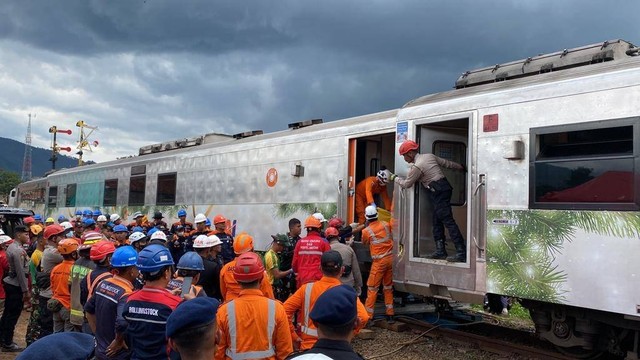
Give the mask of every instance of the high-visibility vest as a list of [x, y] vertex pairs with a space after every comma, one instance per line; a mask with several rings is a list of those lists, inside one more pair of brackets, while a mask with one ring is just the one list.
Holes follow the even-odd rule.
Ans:
[[[373, 227], [376, 223], [372, 224], [365, 229], [369, 237], [370, 244], [370, 248], [371, 256], [373, 260], [381, 259], [387, 256], [392, 255], [393, 247], [393, 243], [392, 234], [389, 227], [387, 223], [382, 221], [377, 222], [377, 224], [382, 225], [384, 231], [384, 237], [376, 237]], [[376, 230], [380, 230], [379, 226]]]
[[268, 321], [267, 325], [268, 345], [268, 349], [256, 351], [238, 352], [237, 349], [237, 328], [235, 306], [235, 302], [231, 301], [227, 304], [228, 320], [229, 324], [230, 346], [226, 350], [226, 355], [232, 359], [236, 360], [268, 358], [275, 355], [275, 351], [273, 345], [273, 335], [275, 328], [276, 321], [275, 308], [275, 301], [271, 299], [267, 299], [268, 303]]
[[316, 328], [311, 328], [309, 318], [311, 298], [311, 294], [313, 286], [316, 283], [314, 282], [306, 284], [305, 292], [304, 307], [304, 314], [303, 323], [301, 327], [301, 331], [307, 335], [317, 337], [318, 335]]

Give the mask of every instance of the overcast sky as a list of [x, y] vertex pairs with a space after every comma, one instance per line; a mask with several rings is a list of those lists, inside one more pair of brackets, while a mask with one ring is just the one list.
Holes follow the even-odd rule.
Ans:
[[74, 130], [73, 136], [59, 135], [60, 145], [75, 145], [78, 133], [74, 123], [79, 119], [100, 129], [92, 138], [101, 143], [87, 158], [99, 162], [137, 153], [139, 146], [212, 132], [232, 134], [257, 128], [269, 132], [286, 129], [288, 123], [317, 117], [329, 121], [401, 107], [415, 97], [451, 89], [458, 75], [467, 70], [618, 38], [640, 44], [639, 0], [466, 0], [366, 0], [276, 1], [104, 0], [13, 0], [0, 3], [0, 135], [24, 142], [28, 113], [37, 114], [32, 131], [34, 146], [50, 147], [49, 126]]

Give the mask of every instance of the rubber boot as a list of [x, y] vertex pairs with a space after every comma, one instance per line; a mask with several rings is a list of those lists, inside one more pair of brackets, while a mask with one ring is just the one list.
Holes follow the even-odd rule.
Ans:
[[454, 243], [456, 250], [456, 254], [447, 258], [447, 261], [452, 262], [460, 262], [465, 263], [466, 261], [466, 246], [465, 242], [461, 239], [458, 241], [454, 241]]
[[447, 258], [447, 253], [445, 247], [445, 241], [441, 239], [437, 239], [439, 240], [435, 240], [436, 247], [436, 251], [430, 255], [427, 256], [427, 258], [432, 259], [443, 259]]

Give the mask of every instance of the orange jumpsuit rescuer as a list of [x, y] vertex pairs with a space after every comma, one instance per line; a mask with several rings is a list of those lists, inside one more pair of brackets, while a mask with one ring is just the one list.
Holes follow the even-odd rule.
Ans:
[[373, 206], [368, 206], [365, 211], [366, 218], [370, 221], [368, 225], [362, 232], [362, 241], [365, 245], [369, 245], [372, 259], [373, 260], [367, 284], [368, 288], [365, 306], [368, 313], [372, 316], [379, 286], [382, 282], [383, 287], [384, 299], [386, 309], [387, 321], [392, 323], [394, 314], [393, 305], [393, 240], [390, 225], [383, 221], [378, 221], [377, 209]]

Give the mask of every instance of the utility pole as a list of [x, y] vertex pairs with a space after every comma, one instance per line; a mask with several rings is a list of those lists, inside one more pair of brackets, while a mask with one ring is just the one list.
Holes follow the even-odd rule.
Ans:
[[[22, 172], [21, 177], [22, 181], [29, 181], [32, 177], [32, 160], [31, 151], [32, 153], [31, 144], [31, 123], [32, 115], [28, 113], [28, 118], [29, 118], [28, 122], [27, 133], [25, 139], [25, 150], [23, 160]], [[33, 118], [35, 119], [36, 115], [34, 113]]]
[[71, 151], [71, 147], [59, 147], [57, 143], [57, 133], [65, 133], [71, 136], [72, 132], [71, 130], [60, 130], [55, 126], [49, 127], [49, 131], [52, 135], [52, 143], [51, 147], [52, 151], [52, 157], [48, 160], [52, 162], [52, 170], [55, 170], [56, 167], [57, 155], [61, 150], [69, 152]]

